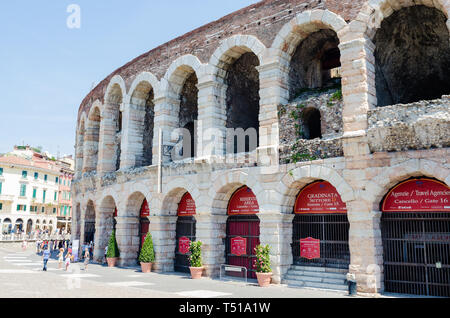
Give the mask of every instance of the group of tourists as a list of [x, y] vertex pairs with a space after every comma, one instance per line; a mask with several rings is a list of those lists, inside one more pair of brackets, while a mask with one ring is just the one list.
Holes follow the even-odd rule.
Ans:
[[[75, 258], [72, 251], [72, 247], [70, 243], [66, 241], [62, 244], [61, 243], [58, 245], [51, 241], [44, 241], [40, 240], [36, 242], [37, 248], [37, 254], [42, 254], [43, 267], [43, 271], [47, 271], [47, 264], [49, 260], [52, 256], [52, 252], [56, 251], [59, 253], [56, 255], [58, 262], [58, 269], [62, 269], [64, 263], [64, 270], [68, 271], [72, 262], [74, 262]], [[87, 245], [84, 249], [84, 255], [83, 253], [84, 261], [84, 270], [87, 271], [88, 265], [90, 261], [91, 257], [89, 248]]]

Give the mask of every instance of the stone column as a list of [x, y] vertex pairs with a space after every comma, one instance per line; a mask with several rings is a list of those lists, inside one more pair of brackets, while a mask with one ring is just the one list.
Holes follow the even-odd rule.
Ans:
[[99, 149], [99, 139], [100, 123], [95, 121], [88, 121], [86, 129], [84, 144], [83, 149], [83, 155], [82, 172], [89, 172], [97, 170], [98, 157]]
[[292, 240], [292, 223], [294, 216], [293, 214], [282, 214], [278, 213], [270, 214], [263, 213], [258, 215], [260, 222], [260, 239], [261, 245], [270, 245], [271, 249], [271, 261], [273, 277], [272, 275], [272, 283], [280, 284], [284, 275], [289, 269], [293, 261], [291, 244]]
[[361, 198], [357, 198], [355, 201], [347, 202], [348, 216], [350, 225], [349, 236], [349, 244], [351, 257], [351, 261], [349, 271], [356, 275], [358, 293], [374, 294], [382, 290], [381, 282], [383, 261], [383, 251], [380, 227], [380, 221], [381, 213], [372, 211], [370, 204], [366, 202]]
[[99, 147], [98, 170], [98, 175], [101, 176], [107, 173], [112, 172], [116, 170], [116, 145], [115, 141], [116, 137], [118, 121], [118, 116], [120, 108], [119, 104], [108, 103], [104, 109], [100, 127], [100, 143]]
[[125, 217], [116, 217], [117, 224], [116, 225], [116, 238], [118, 245], [120, 253], [120, 258], [119, 262], [120, 266], [132, 266], [137, 264], [138, 254], [140, 242], [139, 231], [139, 217], [123, 216]]
[[131, 103], [124, 106], [123, 119], [123, 131], [121, 147], [122, 147], [121, 154], [121, 160], [120, 169], [126, 169], [138, 166], [142, 162], [143, 152], [143, 138], [145, 114], [145, 105], [136, 105]]
[[109, 239], [113, 229], [114, 216], [114, 209], [104, 209], [103, 211], [99, 211], [99, 216], [96, 220], [95, 242], [94, 255], [93, 257], [96, 262], [102, 263], [104, 255], [104, 251], [109, 242]]
[[155, 108], [153, 143], [153, 158], [152, 162], [157, 163], [159, 154], [159, 131], [162, 130], [163, 136], [163, 154], [162, 159], [163, 163], [172, 161], [170, 151], [177, 142], [171, 141], [171, 135], [174, 129], [178, 128], [178, 123], [179, 101], [162, 96], [158, 97], [155, 97], [154, 103], [155, 103], [154, 110]]
[[202, 256], [205, 269], [204, 275], [211, 277], [219, 276], [220, 265], [225, 263], [225, 250], [226, 228], [226, 224], [227, 216], [203, 214], [198, 214], [195, 216], [196, 220], [196, 240], [202, 242]]
[[153, 238], [155, 254], [155, 262], [153, 266], [154, 271], [159, 272], [173, 272], [174, 270], [175, 249], [176, 243], [176, 226], [177, 216], [152, 216], [150, 223], [149, 230]]
[[197, 154], [197, 158], [207, 158], [213, 155], [223, 155], [225, 151], [226, 125], [226, 106], [220, 104], [225, 102], [227, 88], [225, 84], [206, 78], [199, 78], [199, 83], [197, 86], [199, 90], [198, 95], [198, 127], [197, 134], [198, 138], [197, 143], [198, 147]]

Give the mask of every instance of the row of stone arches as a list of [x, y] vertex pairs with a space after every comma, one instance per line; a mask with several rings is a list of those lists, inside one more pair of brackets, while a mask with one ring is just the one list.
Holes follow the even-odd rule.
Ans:
[[[155, 164], [158, 153], [158, 136], [160, 129], [163, 133], [164, 154], [172, 153], [166, 160], [204, 155], [203, 145], [198, 142], [198, 134], [208, 129], [217, 130], [219, 138], [214, 142], [216, 154], [253, 150], [258, 146], [270, 146], [278, 142], [268, 137], [276, 135], [272, 128], [277, 105], [286, 103], [300, 91], [321, 86], [330, 78], [330, 69], [341, 67], [344, 103], [344, 131], [360, 130], [367, 126], [363, 116], [371, 107], [435, 98], [448, 93], [448, 72], [440, 72], [450, 68], [450, 49], [446, 6], [437, 1], [423, 5], [382, 1], [378, 3], [370, 2], [354, 22], [347, 24], [342, 18], [327, 10], [304, 11], [283, 27], [269, 48], [252, 35], [237, 35], [225, 40], [211, 57], [208, 64], [202, 64], [197, 57], [190, 55], [183, 56], [174, 61], [161, 80], [147, 72], [137, 75], [128, 90], [125, 82], [118, 74], [112, 78], [106, 90], [103, 103], [97, 100], [91, 106], [89, 112], [80, 114], [77, 136], [77, 172], [100, 171], [106, 173], [120, 169]], [[225, 142], [227, 128], [254, 128], [255, 143], [247, 142], [239, 149]], [[306, 138], [321, 138], [321, 114], [308, 109], [304, 121], [307, 131]], [[426, 72], [410, 65], [408, 60], [426, 60]], [[171, 133], [178, 128], [185, 128], [184, 133]], [[202, 127], [194, 126], [196, 120], [202, 121]], [[430, 54], [440, 58], [429, 58]]]
[[8, 217], [0, 219], [0, 224], [1, 234], [8, 235], [14, 233], [25, 233], [29, 235], [33, 232], [38, 231], [44, 231], [48, 230], [50, 234], [56, 228], [54, 223], [53, 225], [53, 220], [39, 219], [28, 219], [20, 218], [12, 219]]

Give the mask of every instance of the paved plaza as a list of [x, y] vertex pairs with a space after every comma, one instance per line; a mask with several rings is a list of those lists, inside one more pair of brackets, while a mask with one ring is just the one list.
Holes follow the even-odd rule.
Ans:
[[141, 298], [345, 298], [349, 298], [346, 292], [321, 290], [309, 288], [291, 288], [285, 285], [273, 285], [267, 288], [260, 288], [255, 281], [242, 282], [228, 281], [221, 281], [217, 279], [203, 278], [199, 280], [192, 280], [189, 275], [177, 273], [142, 273], [139, 268], [109, 268], [103, 265], [95, 264], [90, 264], [86, 272], [82, 263], [72, 263], [69, 272], [59, 269], [55, 254], [49, 262], [47, 272], [42, 271], [42, 257], [36, 254], [34, 246], [30, 245], [26, 252], [17, 247], [4, 245], [0, 247], [0, 297], [7, 298], [17, 298], [21, 297], [30, 298]]

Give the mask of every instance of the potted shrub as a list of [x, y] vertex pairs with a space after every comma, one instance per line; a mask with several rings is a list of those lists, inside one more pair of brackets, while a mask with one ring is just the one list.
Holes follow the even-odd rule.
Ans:
[[113, 230], [109, 241], [106, 256], [108, 267], [114, 267], [120, 255], [119, 249], [116, 241], [115, 234], [115, 230]]
[[194, 279], [199, 279], [202, 277], [203, 269], [204, 269], [202, 261], [201, 248], [202, 244], [201, 240], [196, 242], [191, 242], [190, 245], [189, 250], [191, 254], [189, 257], [191, 267], [190, 265], [191, 278]]
[[270, 260], [270, 246], [268, 245], [265, 246], [259, 245], [255, 248], [256, 253], [256, 257], [255, 264], [257, 278], [259, 286], [264, 287], [269, 286], [271, 282], [272, 272]]
[[141, 266], [142, 271], [143, 273], [147, 273], [151, 272], [152, 265], [155, 259], [155, 256], [152, 238], [152, 237], [149, 231], [145, 238], [140, 254], [139, 259]]

